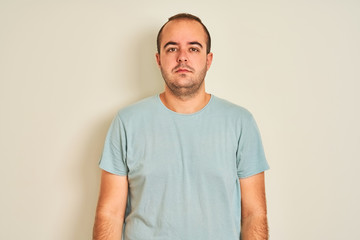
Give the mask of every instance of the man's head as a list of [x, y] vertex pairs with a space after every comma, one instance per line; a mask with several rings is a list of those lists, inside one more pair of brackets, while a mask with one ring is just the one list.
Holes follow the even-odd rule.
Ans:
[[202, 22], [200, 18], [191, 14], [185, 13], [180, 13], [169, 18], [168, 20], [160, 29], [157, 36], [157, 50], [159, 54], [161, 50], [160, 48], [161, 36], [163, 29], [167, 23], [168, 24], [170, 21], [179, 20], [193, 20], [199, 22], [202, 26], [206, 35], [207, 40], [206, 43], [206, 49], [207, 53], [210, 53], [211, 49], [211, 37], [209, 32], [205, 25]]
[[212, 54], [210, 51], [210, 36], [199, 18], [189, 14], [179, 14], [169, 18], [169, 22], [165, 23], [159, 32], [158, 39], [158, 52], [156, 55], [156, 59], [166, 84], [166, 90], [170, 90], [175, 95], [179, 97], [186, 97], [195, 95], [200, 91], [205, 91], [204, 83], [204, 79], [212, 61]]

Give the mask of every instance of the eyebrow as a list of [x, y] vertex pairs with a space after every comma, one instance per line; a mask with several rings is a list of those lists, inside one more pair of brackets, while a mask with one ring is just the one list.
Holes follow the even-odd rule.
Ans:
[[197, 45], [202, 48], [203, 48], [202, 44], [196, 41], [191, 42], [188, 44], [192, 45]]
[[178, 43], [170, 41], [166, 43], [163, 48], [165, 49], [168, 45], [178, 45]]
[[[179, 43], [171, 41], [170, 41], [166, 43], [163, 48], [164, 50], [167, 46], [172, 45], [179, 45]], [[203, 48], [202, 44], [196, 41], [193, 41], [188, 43], [190, 45], [197, 45], [202, 48]]]

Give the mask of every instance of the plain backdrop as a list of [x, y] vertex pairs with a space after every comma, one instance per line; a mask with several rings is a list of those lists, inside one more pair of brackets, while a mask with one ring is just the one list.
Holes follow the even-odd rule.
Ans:
[[360, 203], [359, 183], [360, 151], [360, 2], [356, 0], [298, 0], [176, 1], [84, 0], [60, 1], [0, 0], [0, 190], [0, 239], [73, 240], [90, 240], [98, 193], [100, 172], [98, 164], [107, 130], [112, 119], [119, 109], [138, 100], [162, 91], [163, 81], [155, 63], [156, 33], [168, 17], [180, 12], [188, 12], [200, 16], [212, 35], [214, 60], [206, 79], [207, 91], [244, 107], [252, 112], [260, 128], [266, 153], [271, 169], [266, 174], [268, 213], [271, 239], [278, 240], [360, 239], [359, 225]]

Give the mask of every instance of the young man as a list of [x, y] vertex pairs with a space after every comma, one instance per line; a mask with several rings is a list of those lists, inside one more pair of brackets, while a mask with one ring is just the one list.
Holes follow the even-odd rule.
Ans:
[[165, 82], [165, 89], [161, 94], [147, 98], [120, 111], [114, 119], [107, 136], [100, 164], [102, 170], [101, 187], [93, 235], [96, 240], [111, 239], [142, 240], [237, 240], [268, 239], [264, 178], [264, 171], [268, 169], [259, 133], [255, 122], [251, 114], [243, 108], [216, 97], [205, 92], [205, 75], [211, 64], [213, 55], [210, 51], [211, 39], [208, 31], [199, 18], [189, 14], [179, 14], [170, 18], [159, 31], [156, 59]]

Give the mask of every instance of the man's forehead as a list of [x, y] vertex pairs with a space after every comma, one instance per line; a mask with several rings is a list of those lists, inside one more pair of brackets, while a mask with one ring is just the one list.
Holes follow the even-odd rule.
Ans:
[[198, 41], [206, 41], [206, 33], [201, 24], [198, 22], [194, 20], [190, 19], [178, 19], [168, 22], [164, 27], [162, 33], [162, 38], [167, 37], [180, 37], [180, 36], [185, 38], [187, 37], [192, 38], [197, 37], [201, 39], [195, 39]]

